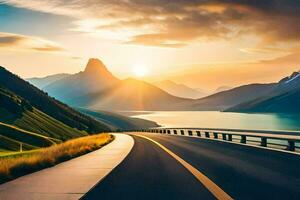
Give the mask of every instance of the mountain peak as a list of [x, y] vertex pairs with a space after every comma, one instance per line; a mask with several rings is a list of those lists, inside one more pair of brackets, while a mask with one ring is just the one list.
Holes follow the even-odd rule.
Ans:
[[101, 60], [100, 60], [96, 58], [90, 58], [88, 62], [84, 71], [85, 73], [90, 74], [97, 74], [101, 73], [101, 74], [105, 73], [109, 73], [109, 72], [106, 67]]
[[297, 72], [293, 72], [291, 75], [280, 80], [279, 83], [282, 83], [280, 84], [285, 83], [289, 83], [295, 81], [293, 80], [297, 80], [297, 82], [300, 76], [300, 72], [298, 70]]

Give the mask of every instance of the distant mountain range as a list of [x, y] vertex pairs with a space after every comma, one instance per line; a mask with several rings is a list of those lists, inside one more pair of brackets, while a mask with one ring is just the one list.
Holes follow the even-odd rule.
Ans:
[[194, 103], [189, 106], [191, 108], [195, 110], [205, 110], [222, 111], [238, 104], [242, 103], [246, 101], [253, 100], [261, 96], [266, 94], [272, 90], [275, 85], [276, 84], [251, 84], [249, 85], [245, 85], [221, 92], [199, 99]]
[[214, 91], [210, 94], [214, 94], [225, 91], [232, 89], [232, 87], [226, 86], [221, 86], [219, 87]]
[[[167, 81], [151, 84], [141, 80], [132, 79], [120, 80], [110, 73], [102, 62], [97, 59], [90, 59], [84, 71], [73, 75], [68, 75], [41, 88], [52, 96], [72, 106], [97, 110], [198, 110], [231, 111], [242, 111], [273, 112], [285, 110], [283, 106], [281, 110], [275, 106], [281, 104], [283, 104], [282, 95], [289, 96], [285, 97], [289, 101], [297, 96], [298, 81], [300, 76], [297, 71], [289, 77], [287, 77], [277, 83], [255, 84], [244, 85], [232, 89], [226, 86], [217, 89], [216, 93], [205, 97], [199, 98], [197, 96], [206, 95], [194, 89], [171, 81]], [[38, 79], [40, 80], [33, 83], [38, 86], [43, 79]], [[266, 104], [275, 104], [266, 108]], [[187, 96], [191, 98], [182, 98]]]
[[[79, 107], [90, 108], [98, 110], [109, 110], [107, 111], [116, 110], [173, 110], [182, 109], [185, 103], [191, 101], [190, 99], [180, 98], [172, 95], [153, 85], [143, 81], [135, 79], [120, 80], [111, 74], [100, 60], [96, 59], [90, 59], [87, 64], [85, 70], [76, 74], [70, 75], [56, 81], [42, 88], [45, 92], [63, 102], [75, 107]], [[41, 83], [35, 82], [34, 84], [38, 86]], [[32, 79], [28, 79], [30, 82]]]
[[174, 82], [170, 80], [165, 80], [158, 82], [154, 82], [153, 84], [158, 87], [175, 96], [181, 97], [184, 98], [198, 99], [202, 98], [221, 92], [232, 89], [231, 87], [227, 86], [221, 86], [216, 89], [212, 91], [206, 91], [200, 88], [192, 88], [187, 86], [183, 84], [179, 84]]
[[63, 73], [64, 74], [57, 74], [48, 76], [41, 78], [30, 78], [26, 80], [28, 81], [35, 86], [41, 89], [48, 86], [49, 85], [57, 81], [70, 75], [71, 74], [67, 74]]
[[284, 78], [274, 85], [272, 90], [266, 94], [259, 97], [253, 100], [249, 100], [235, 106], [226, 110], [226, 111], [237, 112], [261, 112], [284, 113], [300, 113], [300, 72], [295, 72], [289, 76]]
[[207, 93], [200, 91], [201, 90], [191, 88], [183, 84], [178, 84], [172, 81], [168, 80], [165, 80], [163, 81], [152, 83], [156, 86], [167, 92], [172, 95], [184, 98], [188, 98], [195, 99], [201, 98], [208, 95], [207, 94]]

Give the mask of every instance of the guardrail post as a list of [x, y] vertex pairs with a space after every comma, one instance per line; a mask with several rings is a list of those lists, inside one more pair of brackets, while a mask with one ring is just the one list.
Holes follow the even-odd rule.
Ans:
[[295, 151], [295, 141], [291, 140], [290, 141], [289, 139], [288, 144], [287, 150], [291, 151]]
[[23, 143], [20, 143], [20, 152], [23, 152]]
[[206, 138], [210, 138], [209, 132], [205, 132], [205, 136]]
[[213, 133], [214, 135], [214, 139], [218, 139], [218, 133]]
[[262, 137], [261, 140], [261, 146], [266, 147], [267, 147], [267, 138], [266, 137]]
[[241, 141], [240, 142], [245, 144], [246, 142], [246, 136], [245, 135], [241, 135]]
[[181, 135], [184, 135], [184, 130], [179, 131], [181, 132]]
[[225, 140], [226, 140], [226, 134], [222, 133], [222, 139]]
[[[161, 128], [148, 129], [144, 129], [134, 130], [136, 132], [148, 132], [153, 133], [181, 135], [204, 137], [209, 139], [210, 138], [233, 142], [231, 141], [242, 143], [242, 144], [253, 143], [257, 146], [259, 145], [263, 147], [278, 148], [284, 146], [286, 151], [298, 151], [298, 146], [299, 137], [292, 137], [288, 134], [285, 138], [284, 135], [276, 136], [268, 136], [268, 135], [253, 131], [248, 134], [246, 130], [242, 131], [237, 131], [226, 129], [222, 130], [216, 129], [209, 129], [193, 128], [189, 129], [183, 127], [182, 129], [178, 128], [165, 128], [161, 127]], [[274, 143], [270, 143], [270, 138], [274, 138], [274, 140], [281, 140], [285, 142], [285, 145]], [[23, 150], [23, 144], [19, 142], [19, 151], [22, 152]], [[255, 137], [255, 140], [250, 139]]]

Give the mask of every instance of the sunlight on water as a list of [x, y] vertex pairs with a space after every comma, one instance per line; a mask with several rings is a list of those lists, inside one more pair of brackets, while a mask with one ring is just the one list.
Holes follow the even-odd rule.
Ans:
[[236, 113], [232, 113], [209, 111], [161, 111], [157, 112], [148, 112], [136, 113], [132, 116], [145, 119], [155, 121], [159, 124], [165, 127], [188, 127], [193, 128], [197, 127], [202, 128], [219, 128], [240, 129], [263, 130], [300, 130], [300, 115], [273, 114], [254, 114]]

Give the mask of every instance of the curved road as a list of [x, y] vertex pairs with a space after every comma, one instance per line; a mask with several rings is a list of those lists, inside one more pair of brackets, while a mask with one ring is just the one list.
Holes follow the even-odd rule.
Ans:
[[[183, 159], [204, 174], [234, 199], [283, 199], [287, 200], [292, 199], [300, 199], [300, 156], [286, 153], [227, 143], [205, 139], [166, 135], [142, 134], [158, 142]], [[146, 139], [133, 135], [135, 142], [133, 149], [125, 160], [83, 197], [83, 199], [173, 199], [215, 199], [215, 197], [185, 168], [158, 145]]]

